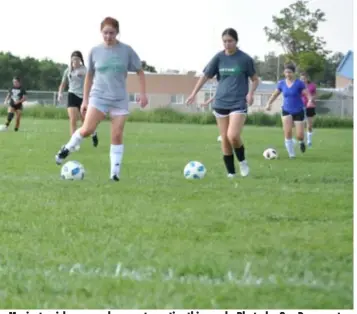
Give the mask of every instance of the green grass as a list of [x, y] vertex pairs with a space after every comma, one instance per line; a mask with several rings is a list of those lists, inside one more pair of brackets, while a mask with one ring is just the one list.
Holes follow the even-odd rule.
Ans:
[[[215, 125], [127, 123], [121, 183], [109, 183], [109, 131], [107, 121], [99, 127], [100, 145], [94, 149], [89, 138], [68, 160], [78, 160], [86, 167], [86, 179], [80, 182], [61, 181], [59, 177], [60, 168], [54, 164], [54, 155], [68, 139], [68, 120], [37, 120], [24, 118], [21, 132], [0, 132], [1, 153], [0, 288], [0, 303], [2, 308], [297, 308], [353, 308], [353, 234], [353, 187], [352, 130], [316, 129], [313, 147], [303, 156], [298, 152], [296, 161], [287, 158], [280, 129], [248, 126], [244, 132], [246, 152], [251, 168], [251, 177], [230, 180], [225, 177]], [[206, 178], [198, 181], [188, 181], [183, 178], [183, 168], [189, 160], [200, 160], [208, 169]], [[265, 161], [261, 153], [268, 147], [275, 147], [281, 155], [279, 160]]]

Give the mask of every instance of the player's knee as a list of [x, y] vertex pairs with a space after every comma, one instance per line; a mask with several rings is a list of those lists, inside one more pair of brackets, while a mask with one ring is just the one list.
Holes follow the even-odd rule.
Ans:
[[92, 134], [94, 133], [95, 129], [96, 128], [91, 128], [87, 126], [82, 126], [80, 130], [80, 135], [83, 137], [88, 137]]
[[230, 132], [228, 132], [227, 136], [228, 140], [232, 145], [237, 144], [239, 144], [240, 138], [239, 134], [234, 133]]

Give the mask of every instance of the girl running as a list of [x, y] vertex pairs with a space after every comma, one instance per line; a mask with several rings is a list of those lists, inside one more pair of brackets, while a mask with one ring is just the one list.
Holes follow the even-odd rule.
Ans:
[[266, 106], [266, 110], [271, 110], [272, 104], [282, 92], [284, 98], [282, 108], [282, 120], [285, 139], [285, 145], [290, 158], [295, 158], [294, 143], [292, 137], [292, 131], [294, 124], [296, 129], [296, 137], [299, 143], [301, 152], [305, 152], [306, 148], [304, 140], [304, 127], [305, 117], [304, 104], [301, 96], [304, 95], [308, 98], [308, 103], [311, 103], [311, 98], [303, 82], [295, 77], [295, 73], [296, 69], [294, 64], [289, 63], [285, 64], [284, 71], [285, 79], [278, 82], [277, 88], [273, 93]]
[[[229, 28], [222, 33], [222, 38], [224, 46], [224, 50], [216, 54], [204, 69], [204, 75], [200, 78], [186, 102], [188, 104], [192, 104], [198, 92], [207, 81], [216, 76], [218, 84], [212, 107], [221, 136], [221, 144], [225, 166], [228, 173], [228, 177], [234, 177], [236, 172], [235, 168], [233, 150], [239, 162], [241, 176], [246, 177], [249, 173], [249, 168], [245, 156], [245, 148], [241, 136], [244, 126], [248, 109], [247, 107], [253, 104], [253, 99], [254, 93], [259, 83], [253, 60], [250, 56], [237, 47], [238, 37], [236, 30]], [[249, 79], [253, 82], [249, 91]]]
[[24, 101], [26, 101], [26, 91], [21, 85], [20, 78], [15, 76], [12, 82], [13, 85], [9, 90], [4, 102], [6, 105], [9, 101], [8, 113], [7, 118], [6, 124], [5, 122], [6, 129], [9, 127], [15, 115], [16, 115], [16, 118], [14, 131], [16, 132], [19, 130], [21, 119]]
[[304, 104], [306, 108], [307, 126], [307, 143], [310, 148], [312, 145], [313, 123], [314, 118], [316, 114], [316, 104], [315, 99], [317, 90], [316, 85], [315, 83], [311, 82], [309, 77], [307, 73], [302, 73], [304, 74], [301, 74], [300, 78], [305, 84], [306, 88], [311, 96], [312, 101], [309, 104], [308, 98], [304, 95], [302, 96]]
[[123, 141], [123, 135], [125, 122], [129, 112], [129, 99], [126, 87], [127, 71], [137, 72], [141, 89], [140, 96], [140, 101], [141, 107], [145, 107], [148, 102], [146, 94], [145, 74], [142, 68], [142, 64], [137, 54], [131, 46], [117, 40], [117, 36], [119, 33], [119, 23], [115, 18], [106, 17], [101, 24], [101, 31], [103, 38], [103, 43], [91, 49], [89, 56], [88, 68], [84, 82], [83, 99], [81, 110], [85, 118], [82, 127], [76, 130], [67, 144], [62, 147], [55, 157], [57, 164], [61, 164], [75, 146], [80, 144], [84, 138], [90, 136], [95, 130], [98, 124], [109, 114], [111, 118], [110, 173], [110, 179], [114, 181], [119, 181], [124, 148]]
[[[85, 76], [87, 71], [84, 62], [82, 53], [79, 51], [74, 51], [71, 55], [71, 63], [69, 67], [65, 70], [63, 74], [62, 81], [59, 87], [58, 97], [58, 101], [61, 101], [63, 98], [63, 91], [68, 84], [68, 91], [67, 110], [70, 123], [70, 134], [73, 135], [77, 128], [77, 121], [79, 115], [83, 123], [83, 118], [80, 113], [80, 109], [83, 101], [83, 88]], [[93, 146], [97, 147], [99, 142], [98, 137], [95, 131], [92, 135]], [[73, 150], [79, 150], [80, 146], [76, 146]]]

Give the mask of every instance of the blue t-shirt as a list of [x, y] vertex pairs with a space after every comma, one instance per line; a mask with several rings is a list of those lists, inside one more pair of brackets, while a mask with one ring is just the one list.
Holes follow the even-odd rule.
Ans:
[[296, 114], [304, 110], [304, 104], [302, 98], [302, 91], [306, 88], [304, 83], [300, 80], [296, 79], [290, 87], [287, 86], [285, 78], [284, 80], [279, 81], [277, 88], [283, 95], [283, 102], [282, 109], [287, 112], [291, 114]]

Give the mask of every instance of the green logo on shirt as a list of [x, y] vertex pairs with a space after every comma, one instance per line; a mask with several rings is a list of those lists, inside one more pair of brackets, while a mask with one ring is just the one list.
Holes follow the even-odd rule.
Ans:
[[113, 57], [104, 62], [100, 65], [98, 66], [96, 70], [101, 73], [110, 73], [125, 72], [126, 70], [124, 65], [121, 61], [120, 59]]
[[239, 66], [232, 68], [220, 68], [219, 71], [220, 75], [223, 76], [236, 76], [241, 74], [242, 72], [241, 67]]

